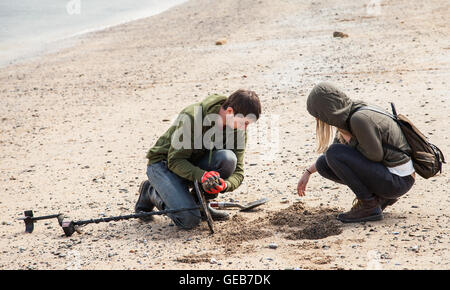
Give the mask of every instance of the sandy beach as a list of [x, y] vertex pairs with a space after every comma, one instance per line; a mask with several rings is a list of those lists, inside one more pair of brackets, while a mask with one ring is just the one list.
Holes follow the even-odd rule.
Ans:
[[[335, 214], [350, 209], [354, 195], [347, 187], [330, 182], [316, 174], [310, 178], [305, 198], [297, 195], [297, 183], [304, 169], [316, 160], [315, 121], [306, 111], [306, 99], [313, 86], [322, 81], [331, 81], [343, 89], [350, 98], [361, 99], [387, 109], [393, 101], [399, 113], [406, 114], [450, 159], [450, 83], [450, 5], [444, 0], [418, 1], [386, 0], [374, 9], [368, 6], [370, 1], [299, 1], [239, 0], [219, 1], [191, 0], [157, 15], [77, 37], [69, 47], [0, 69], [0, 269], [450, 269], [449, 237], [450, 211], [449, 169], [444, 164], [443, 173], [427, 180], [418, 177], [413, 188], [393, 206], [388, 208], [382, 221], [343, 225], [334, 219]], [[88, 225], [67, 239], [55, 220], [36, 222], [33, 234], [24, 233], [24, 223], [16, 220], [27, 210], [33, 209], [35, 216], [62, 212], [74, 220], [132, 213], [141, 181], [146, 178], [147, 151], [167, 128], [179, 111], [213, 93], [228, 95], [239, 88], [255, 90], [260, 97], [265, 120], [278, 120], [268, 125], [277, 128], [278, 138], [272, 156], [267, 156], [264, 144], [254, 144], [247, 149], [245, 160], [245, 180], [238, 190], [220, 196], [219, 200], [246, 203], [265, 197], [271, 201], [252, 213], [230, 210], [231, 220], [215, 223], [216, 233], [210, 236], [205, 222], [191, 231], [179, 230], [165, 215], [148, 224], [135, 220]], [[333, 37], [335, 30], [347, 34], [345, 38]], [[225, 45], [215, 45], [219, 39], [226, 39]]]

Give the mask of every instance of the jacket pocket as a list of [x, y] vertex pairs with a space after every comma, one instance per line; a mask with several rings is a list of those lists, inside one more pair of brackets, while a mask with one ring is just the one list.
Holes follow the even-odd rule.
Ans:
[[419, 151], [414, 153], [414, 161], [426, 164], [433, 164], [435, 160], [435, 156], [432, 154], [427, 152]]

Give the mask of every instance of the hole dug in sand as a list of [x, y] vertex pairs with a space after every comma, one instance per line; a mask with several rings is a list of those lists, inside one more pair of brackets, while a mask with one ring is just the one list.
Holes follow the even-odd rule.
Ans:
[[323, 239], [329, 236], [338, 235], [342, 233], [341, 223], [336, 220], [336, 216], [339, 211], [337, 208], [308, 208], [302, 202], [298, 202], [283, 210], [270, 214], [268, 218], [270, 224], [274, 226], [278, 226], [280, 231], [289, 234], [284, 237], [290, 240], [297, 240], [306, 239], [310, 240]]
[[[284, 234], [284, 238], [290, 240], [312, 240], [323, 239], [329, 236], [338, 235], [342, 233], [341, 223], [336, 220], [336, 214], [340, 211], [336, 208], [308, 208], [302, 202], [298, 202], [286, 208], [276, 211], [270, 212], [264, 216], [251, 220], [245, 217], [240, 213], [236, 214], [229, 220], [225, 222], [221, 222], [212, 238], [214, 245], [222, 245], [223, 254], [232, 254], [255, 251], [254, 243], [242, 247], [242, 242], [249, 242], [258, 240], [273, 236], [276, 233]], [[181, 257], [177, 259], [178, 262], [191, 264], [196, 263], [207, 262], [213, 254], [194, 255], [196, 254]]]
[[248, 220], [241, 215], [234, 215], [230, 221], [222, 224], [215, 238], [216, 242], [223, 244], [228, 248], [232, 248], [246, 241], [257, 240], [272, 236], [274, 232], [286, 233], [285, 238], [291, 240], [300, 240], [304, 239], [313, 240], [325, 238], [329, 236], [338, 235], [342, 233], [341, 223], [336, 220], [336, 216], [339, 211], [337, 208], [312, 208], [306, 207], [302, 202], [297, 202], [287, 208], [268, 213], [266, 216], [257, 218], [256, 220]]

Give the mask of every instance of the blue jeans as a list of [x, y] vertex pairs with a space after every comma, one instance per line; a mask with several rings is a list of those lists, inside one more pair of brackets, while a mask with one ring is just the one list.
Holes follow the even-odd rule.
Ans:
[[336, 182], [347, 185], [355, 194], [357, 198], [365, 200], [373, 198], [377, 196], [387, 199], [395, 199], [408, 192], [413, 185], [415, 180], [411, 175], [403, 177], [393, 174], [381, 163], [372, 161], [368, 159], [357, 150], [347, 145], [341, 144], [332, 144], [324, 154], [317, 159], [316, 164], [316, 169], [321, 176]]
[[[150, 184], [149, 191], [153, 191], [160, 197], [164, 204], [164, 209], [191, 208], [198, 206], [189, 190], [189, 186], [192, 186], [192, 182], [181, 177], [169, 170], [167, 166], [167, 161], [163, 161], [152, 164], [147, 167], [147, 174]], [[195, 165], [207, 171], [215, 171], [219, 172], [220, 176], [225, 179], [232, 175], [236, 168], [237, 160], [236, 156], [232, 150], [217, 150], [212, 153], [210, 164], [209, 161], [209, 154], [207, 154], [196, 163]], [[201, 220], [200, 210], [191, 210], [168, 215], [176, 225], [182, 228], [190, 229], [198, 225]]]

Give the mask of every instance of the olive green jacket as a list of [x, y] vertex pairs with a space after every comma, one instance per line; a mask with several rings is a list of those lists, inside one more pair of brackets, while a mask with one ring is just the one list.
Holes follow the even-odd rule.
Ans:
[[[404, 164], [411, 159], [404, 153], [384, 148], [383, 144], [390, 144], [410, 154], [411, 149], [408, 143], [398, 124], [389, 117], [377, 112], [366, 110], [360, 110], [351, 115], [352, 112], [359, 108], [368, 105], [361, 101], [354, 101], [350, 99], [341, 91], [332, 84], [324, 82], [315, 86], [308, 97], [307, 102], [307, 109], [310, 114], [328, 124], [351, 132], [353, 136], [348, 145], [355, 148], [371, 161], [377, 162], [381, 162], [388, 167], [393, 167]], [[336, 137], [334, 142], [339, 142]]]
[[[199, 182], [206, 171], [194, 165], [194, 163], [206, 155], [210, 155], [214, 149], [205, 148], [203, 138], [208, 130], [212, 128], [213, 124], [208, 126], [201, 126], [201, 132], [196, 132], [195, 127], [196, 122], [203, 124], [205, 117], [210, 114], [218, 114], [221, 106], [227, 98], [226, 96], [216, 95], [211, 95], [200, 102], [191, 105], [182, 110], [178, 117], [176, 122], [160, 137], [152, 148], [147, 152], [148, 165], [167, 159], [169, 170], [181, 177], [191, 181], [198, 180]], [[233, 191], [241, 184], [244, 178], [244, 157], [245, 147], [247, 140], [247, 134], [245, 131], [233, 129], [233, 133], [234, 143], [231, 147], [237, 158], [237, 165], [233, 174], [225, 180], [227, 187], [225, 191]], [[185, 127], [187, 123], [191, 123], [187, 130], [190, 130], [190, 140], [184, 140], [184, 135], [179, 137], [179, 134]], [[223, 145], [221, 149], [230, 149], [230, 145], [227, 142], [226, 130], [224, 128], [223, 133]], [[182, 144], [185, 141], [191, 146], [176, 147], [172, 142], [173, 138], [177, 138]], [[237, 144], [238, 137], [244, 140], [243, 148], [239, 148]]]

